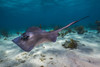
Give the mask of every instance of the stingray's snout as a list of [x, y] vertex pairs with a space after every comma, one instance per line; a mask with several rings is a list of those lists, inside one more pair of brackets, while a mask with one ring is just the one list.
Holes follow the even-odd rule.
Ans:
[[12, 40], [15, 44], [18, 44], [20, 42], [21, 38], [22, 37], [18, 37]]

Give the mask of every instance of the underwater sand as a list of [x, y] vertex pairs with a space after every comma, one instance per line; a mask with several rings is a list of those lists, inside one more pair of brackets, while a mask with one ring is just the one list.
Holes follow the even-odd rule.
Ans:
[[[26, 52], [21, 49], [15, 44], [11, 41], [13, 39], [18, 36], [17, 34], [13, 34], [12, 36], [7, 38], [7, 40], [4, 40], [4, 38], [1, 38], [0, 41], [0, 67], [100, 67], [100, 34], [97, 34], [95, 30], [91, 30], [88, 32], [80, 35], [76, 33], [71, 33], [67, 34], [64, 38], [58, 37], [57, 41], [55, 43], [51, 42], [47, 43], [44, 43], [40, 45], [35, 47], [31, 52]], [[78, 45], [79, 45], [77, 49], [74, 49], [72, 50], [68, 48], [67, 49], [62, 46], [62, 44], [67, 40], [71, 40], [69, 39], [73, 39], [78, 41]]]

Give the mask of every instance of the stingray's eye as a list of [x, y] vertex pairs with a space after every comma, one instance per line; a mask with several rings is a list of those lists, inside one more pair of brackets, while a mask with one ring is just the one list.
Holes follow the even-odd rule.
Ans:
[[29, 36], [24, 33], [23, 32], [21, 39], [22, 40], [26, 41], [27, 39], [28, 41]]
[[27, 41], [25, 40], [28, 40], [29, 36], [23, 36], [22, 35], [21, 40]]

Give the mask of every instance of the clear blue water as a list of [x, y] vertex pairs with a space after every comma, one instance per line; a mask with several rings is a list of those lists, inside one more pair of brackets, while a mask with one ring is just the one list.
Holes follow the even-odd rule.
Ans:
[[[100, 0], [0, 0], [0, 67], [92, 67], [100, 67]], [[53, 33], [53, 36], [49, 35], [46, 38], [44, 34], [42, 39], [42, 35], [36, 33], [41, 33], [39, 32], [32, 33], [30, 31], [28, 34], [24, 33], [26, 29], [27, 28], [33, 26], [39, 26], [41, 23], [42, 28], [45, 28], [46, 31], [52, 31], [56, 25], [65, 26], [71, 22], [79, 19], [85, 17], [85, 16], [89, 16], [89, 17], [71, 26], [72, 28], [74, 25], [74, 28], [70, 29], [66, 29], [60, 32], [58, 37], [57, 38], [56, 42], [52, 43], [54, 42], [40, 43], [46, 40], [47, 41], [55, 41], [57, 34], [55, 36]], [[23, 51], [26, 49], [27, 46], [32, 48], [32, 51], [25, 53], [27, 52]], [[73, 44], [75, 45], [74, 48], [78, 47], [76, 48], [78, 49], [68, 49], [70, 48], [74, 47], [70, 45]], [[21, 45], [21, 47], [25, 48], [24, 50], [22, 49], [19, 47], [17, 46], [20, 45]], [[15, 40], [17, 44], [15, 44], [15, 43], [11, 41], [13, 40], [14, 38]], [[95, 24], [96, 20], [98, 20], [98, 25]], [[33, 49], [33, 45], [35, 45], [37, 44], [38, 45], [34, 47]], [[16, 39], [15, 38], [17, 37], [18, 37], [20, 38]], [[47, 33], [42, 31], [41, 31], [43, 33]], [[32, 42], [36, 42], [34, 43], [32, 45]], [[81, 27], [76, 27], [76, 26], [80, 26]], [[37, 35], [35, 37], [34, 33], [35, 34]], [[21, 38], [18, 36], [22, 35], [21, 36]], [[49, 29], [47, 28], [52, 27]], [[74, 41], [75, 39], [75, 43]], [[31, 43], [31, 47], [30, 45]]]
[[57, 25], [59, 24], [64, 26], [73, 21], [85, 16], [89, 16], [90, 17], [86, 19], [81, 21], [75, 25], [83, 25], [85, 26], [89, 24], [90, 23], [94, 24], [96, 20], [100, 20], [100, 0], [0, 0], [0, 28], [3, 29], [3, 28], [12, 30], [13, 28], [14, 30], [17, 29], [27, 28], [28, 27], [42, 24], [43, 25], [51, 25], [49, 24], [53, 25], [53, 24]]

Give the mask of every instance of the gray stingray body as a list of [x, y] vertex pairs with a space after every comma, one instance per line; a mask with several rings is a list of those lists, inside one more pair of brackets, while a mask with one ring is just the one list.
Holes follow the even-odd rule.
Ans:
[[[27, 51], [31, 51], [33, 47], [42, 43], [47, 42], [55, 42], [58, 35], [58, 33], [50, 32], [46, 32], [42, 30], [39, 29], [41, 28], [36, 27], [32, 27], [28, 29], [25, 33], [18, 37], [13, 40], [11, 40], [24, 50]], [[23, 37], [26, 36], [26, 38]], [[35, 29], [35, 30], [34, 31], [34, 29]], [[27, 37], [28, 36], [30, 37]]]
[[31, 27], [28, 29], [27, 29], [25, 33], [24, 33], [20, 36], [12, 40], [12, 41], [25, 51], [29, 52], [30, 51], [32, 50], [34, 46], [38, 45], [45, 42], [55, 42], [57, 38], [58, 34], [58, 32], [59, 32], [64, 29], [77, 22], [87, 17], [87, 16], [79, 20], [73, 22], [62, 28], [55, 31], [49, 32], [44, 31], [37, 27]]

